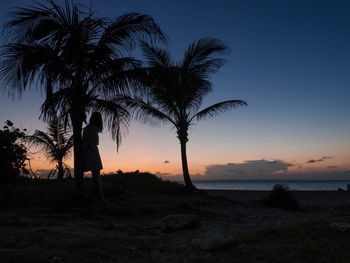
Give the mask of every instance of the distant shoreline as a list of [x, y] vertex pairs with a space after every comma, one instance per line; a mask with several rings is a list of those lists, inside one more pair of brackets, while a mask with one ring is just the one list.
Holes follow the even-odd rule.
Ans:
[[[313, 179], [315, 180], [307, 179], [292, 179], [294, 180], [288, 179], [281, 179], [277, 180], [273, 179], [258, 179], [260, 180], [252, 179], [210, 179], [208, 180], [192, 180], [193, 183], [200, 182], [350, 182], [350, 179], [339, 179], [341, 180], [335, 179]], [[180, 180], [176, 180], [176, 182], [183, 182]]]
[[197, 188], [201, 189], [224, 190], [240, 190], [267, 191], [272, 189], [277, 184], [285, 186], [291, 190], [304, 191], [319, 191], [337, 190], [340, 188], [346, 190], [350, 184], [350, 180], [277, 180], [215, 180], [210, 181], [193, 181]]
[[[326, 208], [337, 207], [341, 206], [350, 205], [350, 192], [345, 191], [327, 190], [291, 190], [291, 191], [302, 207], [303, 206], [310, 207], [308, 206]], [[213, 195], [224, 197], [231, 200], [239, 202], [254, 202], [259, 201], [263, 199], [272, 191], [268, 190], [205, 190], [208, 194]]]

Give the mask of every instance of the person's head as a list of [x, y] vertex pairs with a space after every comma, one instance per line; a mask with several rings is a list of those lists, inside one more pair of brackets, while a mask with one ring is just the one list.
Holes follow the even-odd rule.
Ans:
[[101, 113], [97, 112], [93, 112], [90, 118], [89, 124], [92, 125], [93, 125], [97, 127], [99, 132], [102, 132], [103, 128], [103, 123]]

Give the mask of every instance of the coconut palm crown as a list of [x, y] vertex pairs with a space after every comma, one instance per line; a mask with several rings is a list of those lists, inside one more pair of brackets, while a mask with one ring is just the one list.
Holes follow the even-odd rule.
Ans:
[[223, 64], [224, 60], [215, 56], [226, 53], [230, 50], [219, 40], [211, 38], [204, 38], [192, 43], [185, 52], [183, 60], [179, 62], [175, 62], [167, 51], [163, 49], [157, 48], [144, 44], [143, 49], [147, 62], [147, 82], [143, 83], [148, 87], [148, 100], [146, 101], [139, 97], [134, 98], [124, 97], [118, 98], [124, 101], [128, 107], [132, 108], [136, 119], [140, 120], [146, 123], [155, 124], [165, 122], [170, 122], [176, 129], [181, 148], [182, 165], [184, 180], [186, 187], [191, 190], [195, 189], [190, 177], [187, 161], [186, 144], [188, 141], [188, 131], [192, 123], [210, 117], [214, 117], [220, 113], [239, 106], [247, 105], [246, 101], [238, 100], [228, 100], [220, 102], [200, 110], [204, 97], [212, 90], [213, 84], [210, 80], [210, 76], [218, 70]]
[[137, 90], [138, 86], [135, 80], [139, 75], [140, 62], [130, 56], [130, 52], [140, 40], [147, 41], [167, 40], [156, 23], [150, 16], [136, 13], [127, 13], [114, 19], [98, 18], [91, 10], [67, 0], [64, 6], [59, 6], [54, 1], [49, 0], [46, 5], [35, 2], [37, 6], [26, 8], [20, 8], [11, 14], [11, 18], [5, 26], [8, 41], [0, 50], [1, 63], [0, 68], [0, 78], [4, 87], [13, 92], [22, 93], [27, 87], [40, 86], [46, 93], [46, 98], [41, 108], [43, 119], [47, 121], [53, 120], [58, 113], [64, 120], [65, 124], [71, 125], [73, 131], [74, 151], [74, 176], [76, 188], [76, 195], [80, 197], [84, 196], [82, 149], [81, 140], [83, 123], [90, 112], [97, 111], [101, 112], [113, 137], [119, 146], [122, 136], [127, 130], [130, 115], [127, 110], [117, 103], [111, 96], [119, 94], [127, 94], [133, 88]]
[[25, 139], [32, 145], [39, 147], [41, 153], [42, 153], [52, 162], [57, 163], [56, 168], [49, 173], [48, 177], [57, 174], [57, 179], [59, 180], [63, 179], [65, 172], [70, 176], [70, 172], [67, 165], [64, 162], [65, 159], [69, 159], [71, 156], [71, 152], [73, 145], [73, 136], [64, 128], [64, 124], [59, 119], [51, 121], [48, 127], [47, 132], [39, 130], [36, 130], [33, 135], [26, 136]]

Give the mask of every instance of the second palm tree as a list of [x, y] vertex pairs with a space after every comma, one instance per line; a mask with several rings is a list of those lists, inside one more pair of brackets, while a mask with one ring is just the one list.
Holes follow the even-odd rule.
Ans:
[[62, 122], [57, 119], [49, 123], [48, 132], [36, 130], [34, 134], [26, 137], [27, 141], [36, 146], [40, 147], [41, 151], [46, 155], [49, 160], [53, 162], [57, 162], [57, 167], [50, 172], [49, 176], [53, 174], [57, 173], [57, 180], [63, 179], [66, 170], [67, 174], [71, 174], [67, 166], [63, 161], [65, 159], [70, 157], [73, 144], [73, 136], [66, 131]]
[[185, 53], [183, 60], [179, 62], [174, 62], [170, 55], [166, 50], [155, 48], [145, 44], [143, 50], [149, 66], [145, 69], [147, 75], [145, 84], [148, 89], [148, 102], [140, 98], [120, 97], [133, 111], [135, 118], [143, 121], [147, 123], [160, 122], [170, 122], [176, 129], [178, 138], [180, 142], [183, 174], [186, 187], [190, 190], [196, 189], [191, 180], [188, 167], [186, 148], [188, 140], [188, 130], [194, 120], [198, 121], [208, 117], [213, 117], [222, 112], [240, 106], [247, 105], [246, 101], [238, 100], [229, 100], [220, 102], [201, 110], [200, 107], [204, 98], [212, 89], [213, 84], [210, 80], [210, 75], [216, 72], [224, 63], [224, 59], [212, 56], [228, 52], [228, 49], [222, 42], [216, 39], [208, 38], [203, 38], [191, 44]]

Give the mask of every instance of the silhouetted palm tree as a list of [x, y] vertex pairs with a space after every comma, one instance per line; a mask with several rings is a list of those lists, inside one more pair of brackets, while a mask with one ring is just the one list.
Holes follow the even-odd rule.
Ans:
[[109, 96], [127, 92], [132, 87], [137, 89], [138, 84], [134, 80], [138, 76], [140, 62], [128, 55], [139, 40], [165, 40], [165, 36], [150, 16], [134, 13], [125, 14], [113, 20], [95, 17], [93, 12], [85, 9], [67, 0], [64, 7], [59, 6], [53, 1], [49, 1], [47, 6], [40, 4], [36, 7], [21, 8], [12, 14], [12, 18], [5, 27], [8, 31], [8, 44], [2, 47], [1, 53], [2, 61], [0, 71], [0, 78], [7, 87], [21, 93], [25, 88], [34, 84], [40, 85], [46, 92], [47, 97], [41, 109], [44, 120], [50, 121], [59, 113], [66, 122], [72, 125], [74, 145], [74, 176], [76, 188], [76, 193], [79, 197], [84, 195], [81, 143], [82, 125], [89, 113], [93, 111], [101, 112], [118, 146], [122, 136], [127, 130], [128, 126], [129, 112]]
[[73, 136], [69, 134], [65, 128], [63, 123], [57, 119], [53, 121], [49, 124], [47, 132], [36, 130], [33, 135], [26, 136], [25, 140], [29, 142], [33, 145], [38, 146], [51, 162], [57, 162], [57, 167], [50, 172], [48, 177], [57, 173], [57, 179], [63, 179], [65, 172], [70, 176], [70, 172], [67, 165], [62, 161], [70, 157], [73, 144]]
[[177, 63], [173, 61], [169, 53], [165, 50], [152, 47], [146, 44], [142, 47], [148, 63], [147, 74], [148, 97], [148, 101], [145, 101], [140, 98], [133, 98], [125, 96], [120, 96], [119, 100], [125, 102], [127, 106], [133, 109], [136, 119], [140, 119], [147, 123], [169, 122], [176, 128], [177, 136], [180, 141], [183, 173], [185, 184], [189, 190], [195, 189], [190, 177], [188, 168], [186, 150], [186, 144], [188, 140], [188, 129], [194, 120], [198, 121], [209, 117], [213, 117], [222, 112], [240, 106], [247, 105], [247, 103], [241, 100], [229, 100], [217, 103], [201, 110], [200, 109], [203, 99], [212, 89], [212, 84], [210, 80], [210, 75], [216, 72], [223, 64], [225, 60], [212, 56], [227, 52], [228, 48], [219, 40], [210, 38], [204, 38], [191, 44], [185, 53], [183, 60]]

